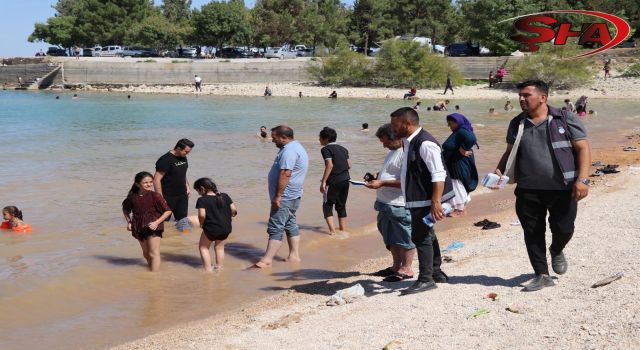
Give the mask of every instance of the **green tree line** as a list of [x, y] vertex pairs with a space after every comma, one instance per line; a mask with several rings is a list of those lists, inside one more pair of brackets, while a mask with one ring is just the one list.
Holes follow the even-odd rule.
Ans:
[[314, 47], [321, 46], [333, 49], [351, 44], [366, 48], [398, 35], [431, 37], [434, 43], [443, 44], [462, 41], [475, 41], [498, 54], [507, 54], [519, 48], [518, 44], [509, 38], [516, 32], [511, 22], [497, 24], [500, 20], [535, 12], [556, 9], [585, 9], [610, 13], [626, 18], [634, 29], [640, 26], [640, 0], [455, 0], [357, 0], [349, 7], [337, 0], [256, 0], [254, 8], [248, 9], [243, 0], [212, 1], [197, 9], [192, 9], [192, 0], [164, 0], [160, 6], [155, 6], [153, 0], [59, 0], [53, 7], [57, 12], [44, 23], [36, 23], [28, 41], [41, 41], [65, 47], [116, 44], [147, 46], [159, 49], [167, 49], [194, 44], [220, 47], [228, 45], [237, 46], [276, 46], [286, 43], [302, 43]]

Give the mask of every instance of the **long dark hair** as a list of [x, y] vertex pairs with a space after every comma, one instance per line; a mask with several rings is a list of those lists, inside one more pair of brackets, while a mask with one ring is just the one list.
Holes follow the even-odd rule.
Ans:
[[194, 182], [194, 189], [198, 191], [201, 187], [205, 189], [205, 193], [210, 191], [214, 193], [216, 196], [216, 204], [218, 208], [221, 208], [224, 204], [224, 202], [217, 188], [217, 185], [209, 178], [200, 178]]
[[153, 176], [150, 172], [143, 171], [136, 174], [134, 179], [134, 183], [129, 191], [128, 196], [135, 195], [133, 194], [138, 194], [140, 190], [140, 188], [138, 185], [144, 178], [149, 177], [153, 178]]
[[16, 217], [21, 220], [23, 219], [23, 216], [21, 211], [15, 206], [7, 206], [3, 208], [3, 212], [6, 212]]

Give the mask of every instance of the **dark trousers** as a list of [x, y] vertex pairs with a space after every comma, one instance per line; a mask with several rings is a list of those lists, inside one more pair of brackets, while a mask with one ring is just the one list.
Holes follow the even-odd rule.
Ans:
[[[186, 194], [174, 196], [164, 195], [164, 197], [168, 205], [172, 210], [173, 216], [176, 221], [178, 221], [188, 215], [188, 195]], [[171, 218], [167, 218], [167, 222], [168, 220]]]
[[560, 254], [574, 234], [574, 223], [577, 212], [577, 204], [570, 191], [530, 190], [517, 188], [515, 192], [516, 198], [516, 212], [524, 232], [525, 243], [531, 264], [536, 274], [548, 274], [549, 270], [546, 255], [546, 245], [545, 236], [547, 211], [549, 214], [548, 222], [552, 233], [552, 243], [549, 248], [552, 254]]
[[446, 86], [443, 94], [446, 95], [447, 91], [450, 90], [451, 90], [452, 94], [454, 93], [452, 85], [448, 84]]
[[349, 189], [350, 184], [348, 180], [333, 184], [328, 186], [326, 197], [326, 200], [323, 204], [323, 213], [325, 218], [333, 216], [333, 209], [334, 205], [339, 218], [347, 217], [346, 206], [346, 202], [348, 197]]
[[433, 280], [433, 275], [441, 273], [441, 254], [438, 241], [433, 227], [429, 227], [423, 222], [423, 218], [431, 211], [430, 207], [422, 208], [410, 208], [411, 216], [411, 241], [415, 244], [419, 263], [419, 273], [418, 280], [425, 282]]

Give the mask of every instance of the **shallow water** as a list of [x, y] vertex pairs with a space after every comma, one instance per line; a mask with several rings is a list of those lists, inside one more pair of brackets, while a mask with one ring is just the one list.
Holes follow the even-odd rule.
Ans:
[[[326, 237], [318, 187], [323, 168], [316, 134], [326, 125], [338, 129], [338, 141], [349, 148], [353, 162], [352, 177], [358, 179], [367, 171], [376, 172], [386, 152], [373, 134], [395, 108], [409, 105], [401, 100], [371, 100], [308, 98], [262, 98], [155, 95], [133, 95], [130, 101], [122, 94], [83, 94], [75, 101], [70, 93], [0, 91], [0, 122], [5, 133], [4, 166], [0, 168], [0, 206], [17, 205], [34, 228], [31, 236], [0, 232], [0, 348], [33, 348], [45, 341], [51, 349], [102, 347], [139, 337], [181, 322], [202, 318], [305, 281], [320, 280], [357, 272], [337, 272], [368, 258], [386, 254], [375, 228], [374, 191], [352, 186], [348, 205], [351, 237]], [[227, 258], [224, 271], [213, 275], [202, 274], [197, 249], [198, 231], [183, 235], [168, 225], [161, 247], [163, 261], [160, 274], [146, 273], [139, 246], [126, 230], [120, 206], [136, 171], [154, 171], [155, 160], [184, 136], [197, 143], [189, 158], [189, 181], [208, 175], [233, 198], [240, 210], [227, 246]], [[303, 229], [302, 252], [304, 261], [299, 267], [279, 262], [269, 271], [243, 271], [264, 252], [269, 201], [266, 189], [266, 175], [277, 150], [274, 145], [255, 137], [260, 125], [271, 127], [283, 123], [290, 125], [309, 153], [310, 163], [299, 219]], [[495, 165], [504, 147], [504, 132], [513, 113], [500, 112], [504, 101], [479, 100], [454, 102], [475, 123], [481, 149], [476, 151], [481, 175]], [[597, 146], [608, 146], [619, 143], [618, 131], [639, 126], [638, 105], [632, 101], [594, 101], [588, 107], [598, 111], [598, 116], [585, 122]], [[422, 122], [441, 141], [449, 135], [444, 113], [422, 111]], [[359, 131], [362, 122], [368, 122], [372, 130], [367, 135]], [[488, 107], [496, 107], [498, 115], [487, 115]], [[196, 206], [194, 196], [189, 206]]]

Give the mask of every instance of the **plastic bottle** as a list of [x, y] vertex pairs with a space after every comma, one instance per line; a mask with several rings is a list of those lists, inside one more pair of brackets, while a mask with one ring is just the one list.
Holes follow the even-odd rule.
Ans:
[[[423, 218], [423, 222], [429, 227], [432, 227], [435, 223], [432, 216], [431, 212], [430, 212]], [[453, 207], [448, 203], [443, 203], [442, 206], [443, 211], [445, 216], [450, 214], [453, 211]]]

